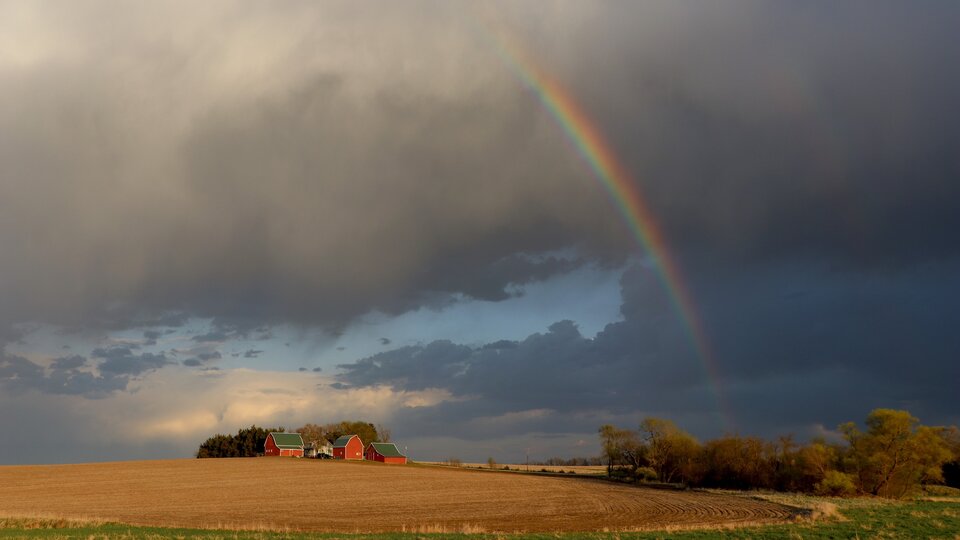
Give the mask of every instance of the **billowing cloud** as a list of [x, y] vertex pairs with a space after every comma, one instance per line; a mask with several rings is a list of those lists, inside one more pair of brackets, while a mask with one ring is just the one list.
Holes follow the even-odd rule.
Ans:
[[[521, 257], [575, 245], [585, 257], [616, 262], [636, 249], [601, 191], [553, 121], [501, 62], [490, 42], [494, 19], [580, 97], [642, 184], [676, 249], [692, 262], [734, 263], [744, 256], [826, 255], [856, 263], [910, 264], [958, 254], [949, 231], [960, 227], [951, 201], [957, 200], [958, 76], [950, 69], [955, 5], [917, 12], [905, 6], [851, 4], [826, 10], [749, 3], [694, 9], [685, 5], [557, 3], [540, 7], [511, 3], [477, 11], [436, 1], [408, 5], [298, 4], [253, 8], [214, 1], [183, 25], [183, 6], [167, 3], [145, 11], [118, 3], [93, 10], [39, 3], [3, 16], [7, 55], [0, 59], [1, 213], [10, 225], [0, 228], [2, 324], [31, 320], [82, 326], [138, 324], [184, 313], [223, 321], [197, 340], [218, 341], [282, 320], [338, 327], [373, 308], [391, 314], [458, 295], [491, 300], [507, 298], [510, 287], [570, 270], [567, 259]], [[93, 14], [109, 10], [109, 26]]]
[[0, 353], [0, 387], [16, 397], [35, 392], [56, 395], [73, 395], [91, 399], [102, 399], [118, 391], [126, 389], [130, 381], [129, 374], [102, 371], [98, 374], [80, 368], [87, 365], [87, 360], [79, 355], [53, 359], [47, 371], [40, 365], [20, 356]]
[[113, 375], [125, 375], [136, 376], [148, 371], [155, 370], [172, 363], [163, 353], [156, 354], [152, 353], [135, 354], [128, 346], [119, 346], [106, 349], [96, 349], [90, 354], [94, 358], [104, 359], [97, 367], [102, 373]]
[[955, 298], [960, 289], [950, 273], [926, 272], [864, 283], [855, 275], [808, 268], [795, 275], [774, 274], [726, 282], [703, 308], [705, 320], [715, 338], [711, 345], [717, 366], [709, 366], [694, 351], [685, 323], [679, 319], [654, 273], [636, 266], [623, 276], [623, 321], [612, 323], [593, 338], [583, 337], [571, 321], [562, 321], [521, 341], [466, 346], [444, 341], [395, 349], [340, 366], [339, 380], [348, 388], [387, 386], [402, 391], [442, 389], [455, 398], [428, 408], [404, 411], [398, 421], [409, 432], [428, 437], [440, 432], [468, 439], [534, 432], [589, 433], [607, 418], [627, 418], [632, 425], [644, 415], [669, 415], [704, 437], [735, 429], [771, 436], [791, 432], [809, 436], [814, 428], [858, 418], [874, 407], [901, 405], [935, 423], [957, 423], [955, 394], [936, 380], [957, 380], [960, 369], [951, 359], [960, 348], [960, 340], [942, 322], [960, 316], [957, 305], [931, 305], [927, 302], [941, 294]]

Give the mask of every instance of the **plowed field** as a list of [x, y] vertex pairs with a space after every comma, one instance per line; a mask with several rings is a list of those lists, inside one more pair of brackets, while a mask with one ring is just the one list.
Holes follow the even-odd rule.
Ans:
[[260, 528], [342, 532], [435, 531], [591, 531], [770, 523], [790, 520], [795, 512], [789, 507], [732, 495], [645, 489], [580, 478], [561, 478], [428, 467], [339, 462], [284, 458], [154, 461], [48, 466], [0, 466], [0, 514], [8, 516], [47, 516], [101, 519], [143, 525], [194, 527]]

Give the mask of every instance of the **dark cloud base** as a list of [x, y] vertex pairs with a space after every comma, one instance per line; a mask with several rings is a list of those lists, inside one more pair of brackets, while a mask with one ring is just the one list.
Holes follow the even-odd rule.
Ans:
[[[606, 419], [628, 417], [634, 423], [647, 414], [676, 418], [702, 436], [715, 436], [728, 429], [771, 436], [791, 431], [810, 436], [818, 423], [831, 428], [844, 421], [859, 419], [875, 407], [908, 408], [931, 423], [957, 423], [960, 399], [944, 381], [960, 380], [960, 366], [954, 360], [960, 350], [960, 339], [946, 321], [960, 320], [960, 265], [953, 263], [892, 276], [853, 274], [816, 267], [773, 269], [759, 277], [719, 281], [710, 277], [712, 294], [702, 297], [702, 312], [713, 340], [720, 380], [711, 380], [654, 274], [637, 266], [627, 271], [622, 280], [624, 321], [610, 324], [594, 338], [583, 337], [571, 321], [556, 322], [548, 331], [519, 341], [467, 346], [444, 341], [396, 349], [340, 366], [342, 387], [387, 385], [402, 390], [444, 389], [460, 401], [402, 411], [396, 431], [425, 437], [442, 433], [470, 439], [535, 432], [590, 433]], [[715, 393], [731, 403], [734, 426], [725, 425]]]

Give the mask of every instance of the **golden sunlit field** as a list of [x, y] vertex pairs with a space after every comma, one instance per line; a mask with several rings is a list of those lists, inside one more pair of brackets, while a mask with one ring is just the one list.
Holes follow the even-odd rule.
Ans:
[[279, 458], [179, 460], [45, 466], [0, 466], [0, 512], [7, 516], [50, 516], [123, 522], [131, 524], [174, 527], [268, 529], [343, 532], [436, 531], [593, 531], [772, 523], [794, 519], [796, 510], [772, 502], [725, 494], [638, 488], [586, 478], [553, 477], [412, 465], [404, 466]]

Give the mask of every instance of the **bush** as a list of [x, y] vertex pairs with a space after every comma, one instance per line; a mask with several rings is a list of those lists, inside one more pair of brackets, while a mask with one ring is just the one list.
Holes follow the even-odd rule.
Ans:
[[827, 471], [823, 480], [816, 485], [815, 490], [818, 495], [847, 497], [856, 494], [856, 489], [854, 481], [851, 475], [836, 471]]
[[636, 470], [635, 475], [637, 480], [645, 482], [650, 481], [656, 481], [658, 478], [657, 474], [655, 470], [649, 467], [640, 467]]

